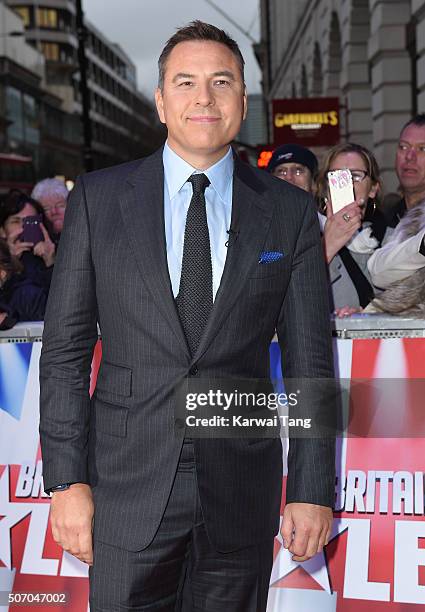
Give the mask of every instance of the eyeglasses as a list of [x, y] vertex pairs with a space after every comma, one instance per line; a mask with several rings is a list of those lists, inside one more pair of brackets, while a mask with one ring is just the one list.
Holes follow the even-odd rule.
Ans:
[[350, 169], [350, 171], [352, 178], [353, 182], [358, 183], [360, 183], [364, 181], [366, 177], [370, 176], [369, 175], [366, 171], [362, 170]]
[[296, 167], [279, 167], [272, 173], [276, 176], [282, 177], [286, 178], [287, 176], [294, 175], [298, 177], [302, 176], [306, 174], [307, 168], [303, 166], [298, 166]]
[[359, 183], [363, 181], [367, 176], [369, 176], [367, 172], [362, 170], [350, 170], [352, 177], [353, 182], [357, 182]]
[[51, 212], [53, 210], [57, 210], [61, 211], [65, 209], [66, 207], [66, 202], [62, 202], [49, 206], [43, 206], [44, 212], [47, 213]]

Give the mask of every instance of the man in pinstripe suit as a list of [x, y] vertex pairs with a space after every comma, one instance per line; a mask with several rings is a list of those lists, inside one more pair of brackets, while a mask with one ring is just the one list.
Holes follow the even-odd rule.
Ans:
[[[311, 198], [303, 191], [243, 164], [233, 154], [229, 144], [235, 137], [246, 112], [243, 59], [235, 42], [215, 27], [195, 21], [170, 38], [159, 60], [160, 76], [156, 99], [159, 116], [169, 129], [166, 146], [148, 158], [80, 177], [69, 201], [46, 316], [40, 371], [41, 389], [41, 435], [45, 489], [52, 491], [51, 523], [54, 538], [63, 548], [90, 565], [90, 602], [92, 611], [143, 610], [191, 610], [257, 612], [266, 609], [274, 537], [278, 531], [282, 472], [280, 439], [190, 439], [175, 425], [174, 390], [185, 378], [269, 378], [269, 342], [277, 329], [286, 377], [329, 377], [333, 376], [325, 269], [316, 214]], [[334, 495], [334, 440], [294, 439], [290, 442], [286, 499], [282, 532], [286, 545], [298, 561], [312, 557], [329, 541]], [[197, 344], [193, 345], [191, 327], [182, 318], [177, 298], [184, 282], [190, 286], [194, 261], [183, 262], [191, 235], [188, 209], [202, 201], [208, 244], [207, 269], [211, 269], [211, 309]], [[92, 351], [97, 338], [97, 322], [102, 332], [103, 356], [94, 397], [90, 400], [88, 391]], [[279, 257], [263, 266], [260, 253], [279, 253]], [[194, 193], [197, 173], [203, 183], [201, 197]]]

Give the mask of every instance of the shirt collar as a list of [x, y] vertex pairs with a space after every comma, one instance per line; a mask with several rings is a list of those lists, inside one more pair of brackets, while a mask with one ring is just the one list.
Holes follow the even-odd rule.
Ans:
[[[176, 195], [194, 172], [199, 172], [187, 162], [173, 151], [166, 142], [164, 146], [163, 155], [164, 174], [170, 199]], [[214, 165], [203, 171], [210, 181], [211, 185], [223, 201], [227, 201], [233, 174], [234, 163], [233, 158], [233, 152], [230, 146], [228, 152], [217, 162]]]

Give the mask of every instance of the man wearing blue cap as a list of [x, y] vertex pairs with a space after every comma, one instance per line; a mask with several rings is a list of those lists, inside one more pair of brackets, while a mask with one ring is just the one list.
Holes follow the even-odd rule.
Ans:
[[287, 181], [308, 192], [312, 191], [313, 182], [318, 168], [318, 161], [315, 155], [308, 149], [299, 145], [293, 144], [288, 144], [276, 148], [268, 164], [267, 169], [270, 173], [279, 178]]

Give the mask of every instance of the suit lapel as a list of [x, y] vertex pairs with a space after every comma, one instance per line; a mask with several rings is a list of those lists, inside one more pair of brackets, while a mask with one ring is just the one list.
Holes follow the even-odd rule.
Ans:
[[126, 231], [142, 277], [158, 308], [176, 336], [186, 354], [189, 354], [186, 339], [180, 323], [173, 296], [169, 274], [166, 253], [164, 218], [164, 175], [161, 148], [153, 155], [145, 159], [127, 181], [125, 185], [123, 194], [120, 198], [120, 205]]
[[273, 211], [273, 206], [265, 196], [265, 187], [250, 168], [236, 157], [233, 181], [232, 212], [232, 228], [238, 233], [236, 240], [231, 240], [229, 245], [224, 269], [220, 285], [208, 323], [197, 352], [194, 356], [192, 362], [199, 360], [206, 350], [230, 313], [244, 286], [250, 269], [258, 258], [267, 235]]

